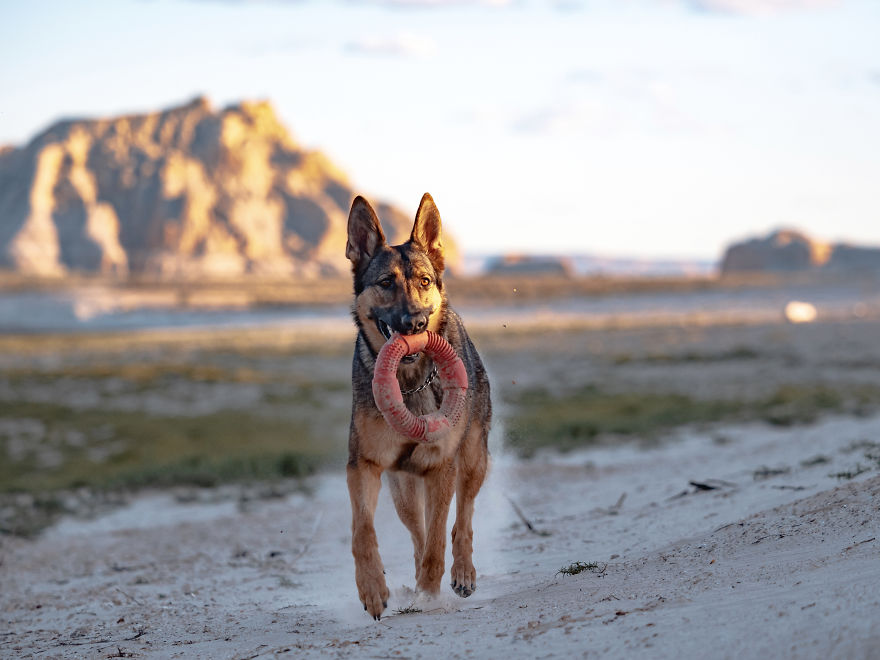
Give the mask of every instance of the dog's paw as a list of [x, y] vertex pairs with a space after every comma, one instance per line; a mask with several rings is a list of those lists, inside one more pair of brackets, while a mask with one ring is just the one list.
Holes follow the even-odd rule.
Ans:
[[451, 575], [451, 581], [450, 585], [453, 591], [460, 597], [469, 597], [476, 589], [476, 573], [474, 567], [469, 561], [467, 565], [456, 563], [453, 564]]
[[451, 589], [459, 596], [465, 598], [471, 595], [476, 590], [476, 586], [475, 582], [465, 583], [460, 583], [453, 579], [451, 583]]
[[379, 575], [372, 578], [357, 579], [359, 596], [364, 608], [373, 619], [380, 620], [381, 615], [386, 608], [390, 593], [387, 587], [383, 576]]

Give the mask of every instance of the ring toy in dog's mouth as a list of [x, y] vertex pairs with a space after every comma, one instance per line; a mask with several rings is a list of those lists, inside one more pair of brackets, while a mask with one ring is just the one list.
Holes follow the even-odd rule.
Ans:
[[[390, 339], [393, 332], [388, 324], [384, 321], [377, 318], [376, 323], [377, 327], [382, 335], [385, 337], [386, 341]], [[417, 352], [402, 357], [401, 362], [408, 364], [415, 362], [419, 357], [421, 353]]]
[[[457, 424], [464, 410], [468, 385], [467, 373], [462, 361], [453, 348], [443, 337], [431, 331], [415, 335], [404, 335], [394, 332], [377, 356], [372, 385], [375, 403], [389, 426], [406, 437], [421, 442], [431, 442], [441, 439]], [[417, 417], [405, 406], [397, 377], [397, 369], [402, 357], [424, 352], [434, 361], [443, 393], [440, 410]]]

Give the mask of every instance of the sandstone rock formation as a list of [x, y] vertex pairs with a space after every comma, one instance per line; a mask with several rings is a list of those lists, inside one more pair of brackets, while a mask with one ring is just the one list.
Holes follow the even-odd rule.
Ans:
[[729, 246], [725, 252], [721, 266], [721, 274], [745, 272], [828, 272], [846, 273], [859, 272], [880, 272], [880, 248], [856, 246], [845, 244], [832, 244], [816, 240], [796, 230], [777, 230], [763, 238], [755, 238]]
[[[60, 121], [19, 149], [0, 149], [0, 267], [36, 276], [57, 276], [74, 271], [120, 276], [143, 275], [165, 278], [315, 276], [348, 272], [344, 251], [348, 208], [355, 194], [345, 175], [319, 152], [307, 150], [297, 144], [277, 118], [269, 102], [244, 102], [215, 112], [203, 97], [182, 106], [155, 113], [105, 119]], [[413, 217], [379, 202], [375, 205], [390, 241], [407, 240]], [[447, 262], [454, 266], [457, 258], [453, 245]]]

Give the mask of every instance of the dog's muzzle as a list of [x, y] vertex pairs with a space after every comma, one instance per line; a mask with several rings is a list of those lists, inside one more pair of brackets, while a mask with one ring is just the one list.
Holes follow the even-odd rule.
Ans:
[[[385, 337], [386, 341], [389, 340], [393, 332], [389, 324], [377, 317], [377, 327], [381, 334]], [[409, 364], [415, 362], [420, 357], [421, 353], [416, 351], [415, 353], [409, 354], [401, 358], [400, 362], [402, 363]]]

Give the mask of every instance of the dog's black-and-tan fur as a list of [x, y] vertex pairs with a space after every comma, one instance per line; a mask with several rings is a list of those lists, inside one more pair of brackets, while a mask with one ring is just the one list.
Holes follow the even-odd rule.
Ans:
[[[409, 242], [389, 247], [374, 210], [361, 196], [354, 199], [349, 216], [346, 255], [352, 263], [355, 298], [353, 312], [358, 331], [353, 360], [353, 398], [347, 477], [352, 509], [352, 546], [359, 597], [370, 615], [379, 620], [389, 596], [373, 523], [381, 476], [385, 472], [397, 513], [411, 534], [414, 550], [416, 584], [419, 591], [438, 593], [444, 573], [446, 524], [452, 496], [456, 494], [456, 518], [452, 532], [453, 564], [451, 570], [451, 589], [466, 598], [476, 589], [476, 576], [472, 561], [472, 521], [475, 499], [488, 470], [487, 441], [491, 417], [489, 384], [485, 369], [458, 315], [448, 306], [443, 281], [444, 264], [440, 217], [431, 195], [426, 193], [421, 200]], [[444, 440], [420, 444], [395, 432], [387, 425], [374, 403], [371, 384], [376, 355], [392, 331], [410, 335], [426, 330], [438, 332], [454, 347], [467, 369], [469, 385], [466, 412]], [[430, 378], [433, 366], [428, 356], [418, 353], [403, 359], [397, 374], [407, 407], [418, 416], [439, 409], [443, 394], [437, 379], [422, 387]]]

